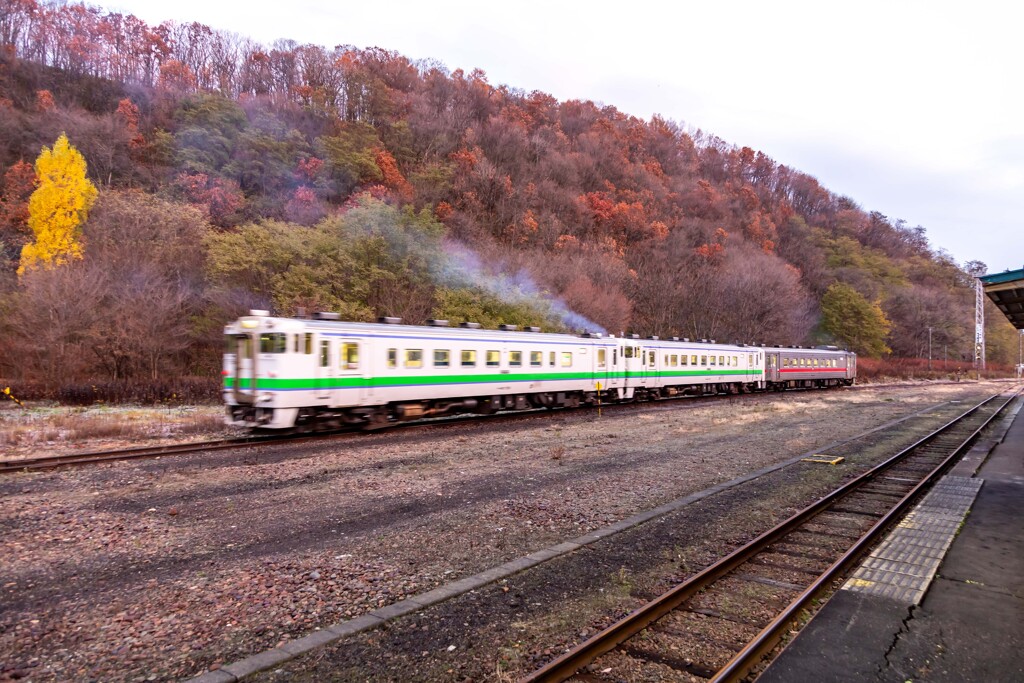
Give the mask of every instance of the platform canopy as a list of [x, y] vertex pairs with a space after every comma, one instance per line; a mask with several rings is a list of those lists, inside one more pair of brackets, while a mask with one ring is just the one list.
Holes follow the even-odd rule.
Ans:
[[982, 283], [985, 294], [995, 303], [1017, 329], [1024, 329], [1024, 269], [1013, 271], [1007, 271], [1002, 273], [986, 275], [979, 278]]

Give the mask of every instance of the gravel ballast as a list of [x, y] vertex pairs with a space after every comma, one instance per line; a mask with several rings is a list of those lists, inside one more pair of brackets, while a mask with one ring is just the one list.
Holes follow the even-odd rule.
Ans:
[[[322, 442], [5, 477], [0, 482], [0, 515], [4, 530], [0, 568], [4, 601], [0, 613], [0, 680], [174, 680], [206, 671], [502, 563], [932, 405], [997, 391], [997, 385], [961, 384], [767, 395], [705, 402], [660, 403], [606, 411], [599, 421], [593, 411], [561, 413], [500, 423], [448, 426]], [[503, 643], [486, 658], [482, 651], [461, 658], [444, 647], [466, 670], [459, 677], [481, 678], [525, 664], [543, 654]], [[743, 519], [761, 519], [746, 507], [757, 495], [748, 493], [734, 512], [736, 528], [703, 529], [705, 552], [687, 545], [681, 561], [688, 570], [744, 536]], [[658, 589], [634, 584], [626, 575], [605, 608]], [[426, 667], [422, 677], [451, 681], [453, 672]], [[508, 623], [505, 615], [493, 614], [483, 619]], [[547, 624], [545, 637], [558, 631]]]

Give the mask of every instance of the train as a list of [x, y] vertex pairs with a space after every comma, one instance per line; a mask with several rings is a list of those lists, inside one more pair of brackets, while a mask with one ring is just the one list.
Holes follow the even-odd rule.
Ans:
[[775, 347], [629, 335], [543, 333], [539, 328], [501, 325], [495, 331], [467, 321], [454, 327], [444, 320], [429, 320], [427, 325], [403, 325], [398, 318], [381, 318], [376, 324], [340, 321], [338, 314], [323, 312], [300, 318], [278, 317], [262, 310], [254, 310], [224, 328], [225, 348], [222, 371], [227, 424], [261, 430], [313, 431], [351, 426], [373, 429], [397, 422], [461, 413], [489, 414], [500, 411], [580, 406], [721, 393], [742, 394], [756, 391], [850, 386], [856, 379], [856, 354], [833, 347]]

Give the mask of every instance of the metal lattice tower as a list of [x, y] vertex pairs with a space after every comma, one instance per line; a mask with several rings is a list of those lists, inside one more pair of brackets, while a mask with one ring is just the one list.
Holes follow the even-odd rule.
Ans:
[[985, 348], [984, 325], [984, 304], [985, 298], [983, 282], [979, 279], [976, 279], [976, 319], [975, 342], [975, 356], [974, 365], [979, 370], [985, 370]]

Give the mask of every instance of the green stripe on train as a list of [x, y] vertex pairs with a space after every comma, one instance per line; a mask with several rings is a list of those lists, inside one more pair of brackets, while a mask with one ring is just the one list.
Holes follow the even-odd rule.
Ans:
[[[589, 373], [570, 373], [554, 372], [550, 373], [483, 374], [382, 377], [364, 378], [360, 376], [321, 378], [258, 378], [257, 389], [278, 390], [303, 390], [353, 388], [365, 386], [384, 387], [426, 385], [479, 384], [513, 381], [518, 382], [582, 380], [604, 381], [609, 378]], [[761, 370], [699, 370], [695, 371], [669, 371], [649, 373], [617, 373], [617, 379], [655, 377], [660, 378], [739, 375], [761, 375]], [[240, 389], [252, 389], [252, 378], [240, 378]], [[234, 377], [224, 377], [224, 388], [233, 388]]]

